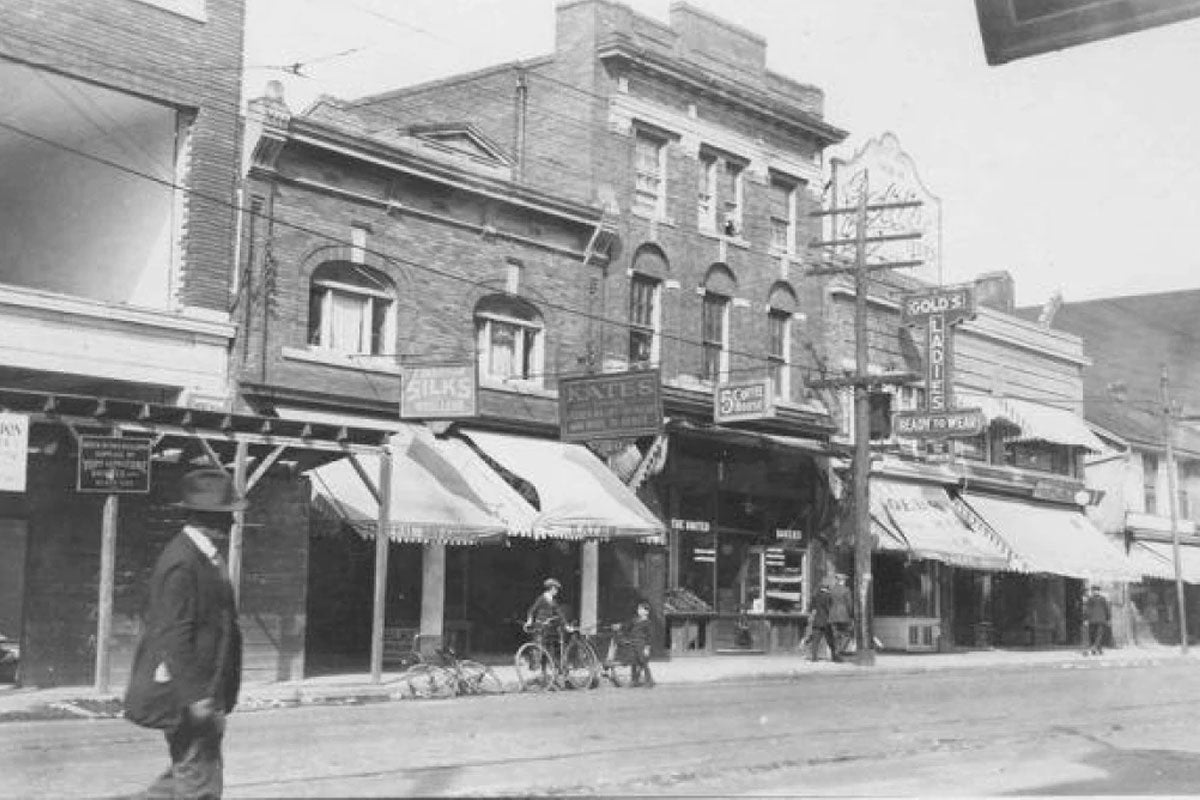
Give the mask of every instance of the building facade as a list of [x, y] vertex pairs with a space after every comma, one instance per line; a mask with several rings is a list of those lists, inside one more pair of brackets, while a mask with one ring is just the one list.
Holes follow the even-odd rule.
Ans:
[[[1115, 621], [1115, 634], [1121, 641], [1179, 643], [1181, 631], [1173, 549], [1172, 516], [1181, 541], [1180, 561], [1189, 639], [1195, 636], [1200, 617], [1200, 541], [1196, 527], [1200, 506], [1200, 438], [1190, 418], [1200, 401], [1200, 386], [1193, 356], [1197, 335], [1194, 316], [1200, 305], [1200, 291], [1185, 291], [1063, 303], [1052, 316], [1053, 327], [1082, 336], [1088, 356], [1094, 363], [1085, 376], [1085, 416], [1114, 448], [1110, 455], [1087, 459], [1088, 484], [1105, 494], [1091, 514], [1102, 529], [1124, 547], [1143, 574], [1140, 581], [1128, 585], [1122, 612]], [[1173, 467], [1166, 448], [1168, 429], [1171, 435]], [[1169, 406], [1174, 421], [1169, 422], [1162, 410]]]
[[[555, 50], [546, 56], [348, 102], [344, 108], [371, 129], [408, 114], [444, 124], [467, 119], [512, 155], [515, 180], [601, 209], [618, 242], [594, 287], [604, 314], [588, 332], [584, 365], [598, 371], [657, 370], [667, 423], [660, 435], [603, 446], [613, 465], [654, 466], [639, 473], [640, 496], [672, 528], [667, 549], [622, 568], [665, 595], [654, 602], [664, 644], [677, 654], [768, 649], [796, 644], [815, 568], [809, 556], [832, 528], [825, 444], [834, 427], [827, 408], [804, 384], [824, 327], [823, 281], [805, 277], [807, 244], [819, 228], [808, 215], [819, 206], [825, 150], [846, 134], [824, 120], [822, 91], [766, 69], [766, 39], [683, 3], [674, 4], [666, 25], [607, 0], [581, 0], [557, 5]], [[717, 425], [713, 393], [718, 386], [760, 382], [775, 411], [761, 420]]]

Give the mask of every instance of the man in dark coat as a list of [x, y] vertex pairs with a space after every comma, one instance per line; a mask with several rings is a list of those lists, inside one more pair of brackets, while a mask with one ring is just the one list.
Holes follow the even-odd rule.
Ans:
[[166, 546], [153, 569], [145, 633], [136, 650], [126, 704], [126, 716], [136, 722], [164, 729], [172, 764], [146, 792], [146, 797], [220, 798], [223, 789], [222, 744], [226, 716], [236, 704], [240, 683], [242, 645], [232, 586], [216, 543], [226, 542], [232, 522], [232, 512], [244, 508], [245, 502], [237, 497], [231, 477], [222, 469], [203, 469], [190, 472], [182, 478], [179, 507], [189, 511], [183, 529]]
[[820, 639], [824, 638], [828, 646], [832, 661], [836, 662], [841, 660], [835, 641], [833, 624], [831, 620], [832, 598], [829, 585], [822, 584], [812, 602], [810, 625], [810, 657], [813, 662], [819, 660]]
[[834, 584], [830, 589], [830, 608], [829, 619], [834, 632], [834, 638], [837, 643], [837, 649], [834, 654], [840, 658], [852, 636], [853, 604], [853, 598], [844, 573], [835, 573]]
[[1092, 586], [1091, 595], [1085, 600], [1085, 619], [1087, 624], [1089, 636], [1089, 648], [1084, 652], [1085, 656], [1089, 654], [1101, 655], [1103, 651], [1103, 646], [1111, 621], [1111, 613], [1109, 603], [1103, 595], [1099, 586]]

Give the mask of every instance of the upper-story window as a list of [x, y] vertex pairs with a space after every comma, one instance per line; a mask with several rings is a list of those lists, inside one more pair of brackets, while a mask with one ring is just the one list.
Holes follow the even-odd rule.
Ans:
[[1003, 443], [1003, 463], [1019, 468], [1065, 475], [1071, 475], [1074, 471], [1071, 447], [1036, 441]]
[[633, 205], [634, 210], [642, 214], [658, 219], [666, 218], [666, 140], [662, 137], [638, 128], [635, 132], [635, 166], [636, 180]]
[[634, 274], [630, 284], [629, 307], [629, 364], [648, 366], [659, 363], [661, 314], [660, 309], [661, 284], [659, 280], [639, 274]]
[[543, 383], [544, 343], [544, 327], [542, 316], [533, 305], [522, 299], [506, 295], [492, 295], [481, 300], [476, 306], [475, 315], [479, 375], [481, 379], [523, 382], [540, 387]]
[[791, 395], [790, 375], [791, 323], [791, 314], [781, 309], [771, 308], [768, 313], [768, 351], [767, 355], [768, 373], [771, 384], [773, 397], [780, 400], [789, 400]]
[[727, 160], [722, 171], [720, 193], [722, 199], [724, 213], [721, 232], [726, 236], [733, 237], [741, 237], [743, 232], [744, 188], [744, 181], [745, 165], [735, 161]]
[[1143, 452], [1142, 459], [1145, 514], [1159, 514], [1157, 493], [1158, 473], [1158, 459], [1156, 455]]
[[393, 353], [396, 334], [395, 306], [396, 288], [387, 276], [375, 269], [351, 262], [337, 261], [324, 263], [314, 271], [310, 282], [308, 332], [308, 342], [310, 346], [346, 355], [389, 355]]
[[703, 231], [714, 233], [718, 231], [718, 182], [717, 178], [719, 162], [716, 156], [708, 153], [701, 153], [699, 159], [697, 196], [698, 228]]
[[730, 297], [710, 292], [706, 292], [703, 298], [701, 339], [702, 343], [701, 380], [716, 382], [727, 380], [729, 367], [729, 321]]
[[787, 177], [772, 175], [769, 188], [769, 208], [771, 235], [770, 248], [773, 253], [796, 255], [798, 182]]

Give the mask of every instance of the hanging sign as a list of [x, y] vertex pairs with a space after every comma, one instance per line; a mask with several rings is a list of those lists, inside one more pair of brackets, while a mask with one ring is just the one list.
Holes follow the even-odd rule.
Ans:
[[661, 433], [663, 422], [660, 372], [656, 369], [585, 376], [561, 379], [558, 386], [559, 402], [560, 440], [581, 442], [619, 438], [632, 438]]
[[714, 404], [713, 417], [715, 423], [720, 424], [737, 421], [757, 420], [771, 417], [774, 413], [770, 380], [762, 379], [755, 381], [719, 384], [714, 391]]
[[401, 373], [401, 390], [400, 419], [444, 419], [470, 417], [476, 417], [476, 368], [474, 364], [404, 367]]
[[0, 491], [17, 492], [25, 492], [26, 486], [29, 421], [28, 416], [4, 412], [0, 412]]
[[118, 493], [148, 493], [150, 488], [151, 441], [144, 439], [92, 436], [81, 436], [79, 442], [77, 491], [113, 494]]
[[893, 418], [894, 435], [910, 438], [963, 437], [976, 436], [984, 430], [984, 418], [981, 409], [960, 409], [955, 407], [953, 399], [953, 330], [956, 325], [975, 316], [976, 310], [973, 287], [945, 287], [933, 291], [907, 295], [902, 302], [901, 315], [903, 324], [912, 325], [925, 323], [927, 329], [925, 409], [896, 413]]

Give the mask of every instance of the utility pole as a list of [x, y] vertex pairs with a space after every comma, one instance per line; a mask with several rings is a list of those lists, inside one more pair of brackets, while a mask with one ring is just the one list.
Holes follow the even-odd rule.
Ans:
[[[815, 217], [833, 216], [833, 239], [814, 242], [811, 246], [834, 248], [853, 244], [855, 254], [853, 267], [830, 265], [818, 266], [806, 271], [811, 275], [853, 274], [855, 282], [855, 372], [852, 377], [808, 382], [812, 388], [854, 388], [854, 448], [852, 490], [854, 541], [855, 600], [857, 663], [868, 666], [875, 664], [874, 639], [870, 624], [872, 588], [871, 562], [872, 542], [870, 526], [869, 483], [870, 474], [869, 387], [889, 384], [906, 384], [916, 376], [871, 376], [869, 370], [868, 305], [869, 272], [919, 266], [922, 261], [901, 261], [866, 264], [866, 249], [869, 244], [920, 238], [920, 232], [869, 236], [868, 229], [868, 211], [908, 208], [923, 205], [920, 201], [869, 203], [869, 172], [863, 169], [860, 195], [855, 207], [837, 208], [835, 193], [832, 208], [810, 214]], [[838, 237], [837, 215], [854, 213], [855, 230], [853, 239]], [[838, 160], [832, 160], [835, 187]]]
[[1174, 419], [1168, 394], [1168, 376], [1165, 364], [1162, 368], [1160, 383], [1160, 394], [1162, 406], [1169, 495], [1169, 507], [1172, 538], [1173, 558], [1179, 626], [1181, 641], [1181, 654], [1186, 655], [1188, 651], [1188, 640], [1185, 597], [1183, 584], [1178, 519], [1178, 507], [1176, 466], [1173, 441], [1174, 437]]

